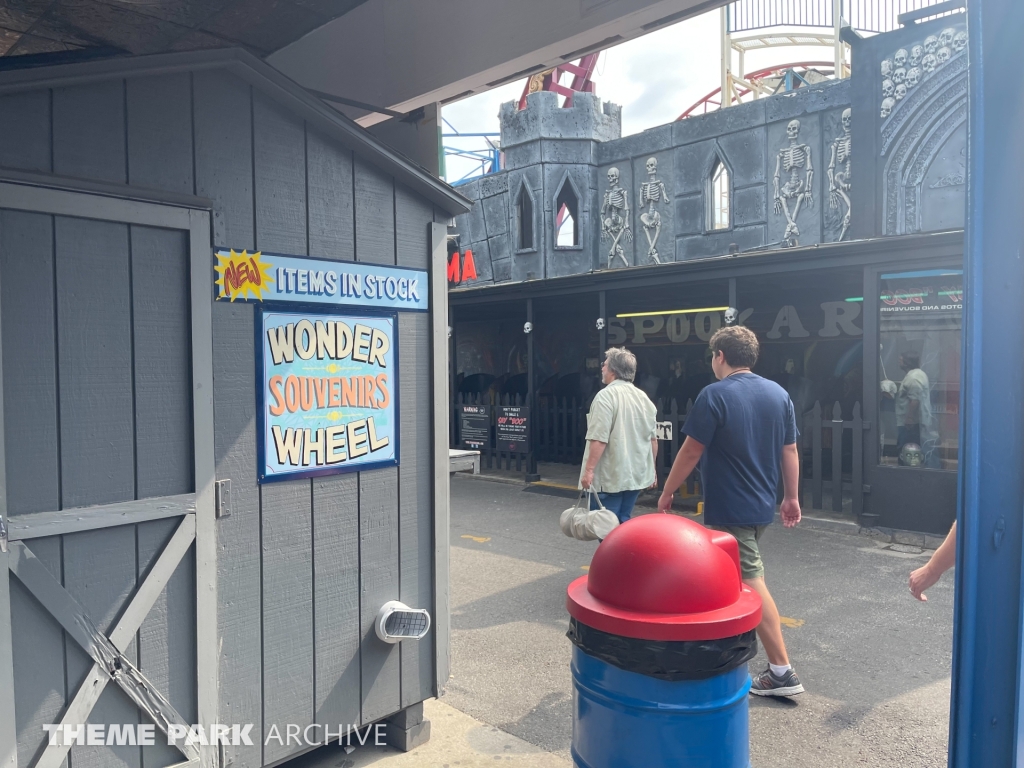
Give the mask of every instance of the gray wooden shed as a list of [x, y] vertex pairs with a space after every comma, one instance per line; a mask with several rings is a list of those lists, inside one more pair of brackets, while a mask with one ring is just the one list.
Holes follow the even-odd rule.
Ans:
[[[378, 722], [437, 694], [448, 677], [448, 535], [445, 234], [451, 217], [468, 209], [465, 200], [262, 62], [240, 50], [217, 51], [97, 61], [0, 73], [0, 323], [2, 396], [0, 510], [7, 527], [0, 548], [0, 768], [57, 767], [270, 766], [309, 749], [309, 730], [300, 743], [284, 741], [286, 725], [351, 725]], [[223, 247], [429, 272], [428, 312], [395, 312], [401, 457], [390, 466], [262, 484], [258, 480], [258, 305], [241, 301], [215, 301], [214, 251]], [[155, 744], [49, 744], [43, 724], [127, 724], [157, 722]], [[433, 626], [423, 640], [384, 644], [373, 632], [377, 611], [390, 599], [430, 611]], [[162, 732], [175, 724], [252, 724], [251, 743], [167, 746]]]

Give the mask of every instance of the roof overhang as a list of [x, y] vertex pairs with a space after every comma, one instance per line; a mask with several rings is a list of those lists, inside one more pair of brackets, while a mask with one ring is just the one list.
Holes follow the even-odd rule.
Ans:
[[[268, 62], [311, 90], [406, 113], [435, 102], [446, 103], [557, 66], [725, 4], [724, 0], [469, 0], [446, 0], [442, 3], [419, 0], [368, 0], [338, 19], [328, 23], [267, 57]], [[388, 118], [385, 114], [346, 108], [346, 112], [368, 126]]]
[[464, 305], [590, 292], [650, 287], [688, 279], [711, 280], [770, 272], [792, 272], [829, 269], [840, 266], [914, 259], [947, 259], [962, 255], [964, 244], [964, 229], [941, 232], [883, 237], [782, 249], [748, 251], [741, 253], [675, 262], [654, 266], [641, 266], [603, 270], [570, 276], [449, 289], [449, 300], [452, 305]]

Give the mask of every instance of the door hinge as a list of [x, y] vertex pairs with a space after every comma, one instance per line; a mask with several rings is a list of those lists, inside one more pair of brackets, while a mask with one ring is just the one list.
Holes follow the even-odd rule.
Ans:
[[230, 516], [231, 512], [231, 479], [225, 479], [216, 481], [216, 517], [218, 519]]

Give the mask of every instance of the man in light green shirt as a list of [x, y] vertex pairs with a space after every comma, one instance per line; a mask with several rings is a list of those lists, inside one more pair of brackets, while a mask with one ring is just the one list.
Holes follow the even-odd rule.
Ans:
[[636, 369], [636, 359], [633, 353], [623, 348], [612, 348], [607, 350], [602, 368], [602, 380], [606, 386], [595, 397], [588, 415], [587, 442], [579, 484], [582, 489], [593, 489], [604, 506], [615, 513], [621, 522], [628, 520], [641, 490], [656, 485], [655, 463], [658, 447], [656, 436], [656, 407], [645, 393], [633, 385]]

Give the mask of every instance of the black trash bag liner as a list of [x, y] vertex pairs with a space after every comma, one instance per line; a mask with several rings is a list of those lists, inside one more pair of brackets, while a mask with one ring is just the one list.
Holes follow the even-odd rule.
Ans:
[[758, 648], [754, 629], [740, 635], [717, 640], [683, 641], [656, 641], [631, 638], [610, 634], [583, 624], [572, 618], [567, 636], [582, 652], [624, 670], [668, 681], [695, 680], [705, 679], [729, 672], [746, 663], [756, 655]]

